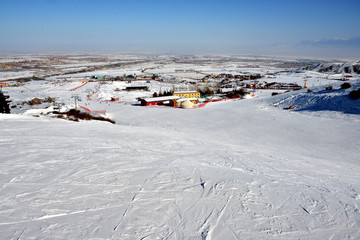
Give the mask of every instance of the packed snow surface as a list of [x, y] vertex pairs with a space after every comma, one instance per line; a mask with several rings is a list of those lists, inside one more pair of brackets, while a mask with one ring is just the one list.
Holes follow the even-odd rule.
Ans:
[[[360, 88], [360, 79], [355, 81], [351, 81], [351, 87], [346, 89], [342, 89], [341, 86], [344, 82], [339, 82], [323, 86], [315, 87], [308, 91], [304, 89], [298, 92], [280, 95], [273, 99], [279, 99], [273, 104], [276, 106], [287, 108], [292, 105], [296, 111], [328, 111], [341, 112], [351, 114], [360, 114], [360, 105], [359, 101], [352, 100], [349, 96], [351, 91], [356, 90]], [[332, 88], [327, 90], [326, 88]]]
[[[211, 103], [204, 108], [188, 110], [165, 107], [143, 107], [116, 103], [107, 105], [107, 113], [117, 124], [94, 121], [73, 122], [41, 116], [37, 118], [21, 115], [0, 115], [0, 146], [1, 156], [0, 185], [0, 239], [360, 239], [360, 168], [359, 115], [340, 112], [319, 111], [316, 115], [306, 114], [302, 111], [287, 111], [272, 105], [280, 100], [280, 96]], [[290, 104], [287, 99], [296, 98], [291, 92], [282, 102], [284, 106]]]

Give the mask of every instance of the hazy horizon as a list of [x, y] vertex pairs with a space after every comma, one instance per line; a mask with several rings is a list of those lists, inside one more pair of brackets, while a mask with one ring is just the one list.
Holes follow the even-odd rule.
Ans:
[[256, 55], [277, 55], [307, 57], [348, 58], [360, 58], [360, 31], [357, 26], [360, 2], [355, 0], [335, 1], [262, 1], [184, 1], [180, 2], [158, 1], [88, 1], [80, 0], [76, 1], [40, 0], [32, 1], [17, 0], [3, 2], [0, 16], [2, 37], [0, 41], [0, 53], [98, 52], [109, 53], [114, 52], [175, 54], [233, 54]]

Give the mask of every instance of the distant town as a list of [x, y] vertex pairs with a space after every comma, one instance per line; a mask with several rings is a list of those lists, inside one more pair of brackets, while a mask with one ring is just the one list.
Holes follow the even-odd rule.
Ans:
[[[201, 108], [212, 102], [246, 99], [266, 95], [275, 95], [290, 91], [294, 91], [334, 81], [342, 81], [351, 79], [357, 76], [359, 69], [357, 64], [334, 64], [321, 60], [316, 60], [293, 59], [292, 61], [265, 57], [219, 56], [210, 58], [206, 56], [151, 56], [123, 55], [119, 56], [105, 55], [96, 56], [88, 55], [61, 55], [57, 56], [39, 55], [29, 55], [21, 56], [2, 56], [0, 64], [0, 87], [4, 89], [3, 101], [7, 111], [18, 112], [23, 112], [35, 107], [54, 107], [65, 106], [69, 109], [74, 108], [84, 110], [90, 113], [105, 113], [107, 109], [100, 109], [99, 103], [103, 102], [150, 106], [165, 106], [185, 108]], [[69, 94], [63, 94], [62, 91], [69, 91]]]

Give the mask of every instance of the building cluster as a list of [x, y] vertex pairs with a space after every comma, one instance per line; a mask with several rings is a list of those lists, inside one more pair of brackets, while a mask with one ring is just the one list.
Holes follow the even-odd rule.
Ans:
[[60, 58], [52, 57], [49, 58], [39, 59], [33, 59], [17, 61], [6, 62], [0, 63], [0, 70], [12, 70], [25, 69], [44, 68], [50, 68], [48, 67], [54, 64], [59, 64], [63, 63], [64, 59]]
[[169, 96], [156, 97], [146, 98], [140, 98], [141, 105], [145, 106], [162, 105], [177, 107], [183, 107], [185, 108], [198, 104], [198, 98], [200, 98], [200, 92], [194, 91], [184, 91], [180, 92], [174, 92], [173, 95]]
[[266, 83], [266, 82], [261, 85], [261, 87], [264, 89], [281, 89], [286, 90], [290, 89], [294, 90], [298, 90], [302, 89], [302, 87], [296, 83], [282, 83], [276, 82]]
[[220, 73], [222, 74], [214, 74], [206, 75], [203, 79], [202, 77], [201, 82], [208, 82], [214, 80], [218, 81], [219, 79], [222, 80], [222, 83], [227, 83], [233, 81], [239, 81], [250, 80], [254, 80], [264, 77], [259, 74], [254, 74], [240, 75], [236, 75], [224, 73]]
[[135, 81], [156, 81], [160, 80], [160, 78], [159, 76], [155, 74], [149, 75], [140, 75], [132, 74], [128, 75], [124, 74], [123, 76], [117, 76], [101, 75], [94, 75], [93, 74], [92, 79], [100, 80], [119, 81], [126, 81], [130, 83], [130, 82]]
[[302, 88], [301, 86], [296, 83], [291, 83], [271, 82], [272, 83], [264, 82], [260, 82], [256, 80], [247, 82], [239, 81], [222, 81], [221, 83], [221, 87], [224, 88], [237, 88], [239, 87], [243, 88], [262, 89], [272, 89], [291, 90], [298, 90]]
[[0, 69], [3, 70], [16, 70], [21, 69], [32, 68], [36, 66], [36, 65], [35, 61], [33, 61], [29, 60], [29, 61], [16, 62], [12, 62], [0, 63]]
[[236, 75], [230, 74], [223, 73], [219, 74], [213, 74], [205, 76], [204, 79], [214, 78], [219, 79], [231, 79], [248, 80], [253, 80], [258, 79], [264, 77], [259, 74], [255, 74], [241, 75]]

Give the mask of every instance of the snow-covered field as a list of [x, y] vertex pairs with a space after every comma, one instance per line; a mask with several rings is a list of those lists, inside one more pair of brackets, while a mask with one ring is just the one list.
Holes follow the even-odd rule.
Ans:
[[3, 80], [19, 78], [24, 77], [30, 77], [34, 75], [34, 71], [32, 70], [30, 71], [26, 70], [22, 70], [20, 71], [12, 71], [0, 72], [0, 81]]
[[274, 97], [231, 101], [208, 104], [206, 108], [186, 110], [163, 107], [148, 108], [116, 103], [107, 106], [107, 113], [117, 124], [102, 122], [71, 122], [42, 116], [38, 118], [21, 115], [0, 115], [1, 154], [0, 191], [0, 239], [340, 239], [360, 239], [360, 175], [359, 148], [360, 116], [335, 112], [318, 112], [314, 115], [272, 107], [281, 95]]
[[[151, 96], [153, 91], [165, 91], [172, 89], [172, 84], [163, 82], [109, 82], [105, 84], [96, 82], [62, 81], [50, 76], [46, 81], [31, 81], [19, 86], [3, 88], [14, 104], [28, 101], [33, 97], [52, 97], [65, 104], [64, 108], [74, 107], [74, 95], [81, 98], [77, 103], [92, 110], [106, 110], [105, 116], [115, 120], [116, 124], [99, 121], [87, 121], [73, 122], [42, 115], [52, 110], [50, 103], [32, 106], [22, 105], [12, 109], [13, 114], [0, 114], [0, 239], [360, 239], [360, 139], [360, 100], [349, 100], [349, 91], [360, 88], [360, 80], [351, 80], [351, 89], [339, 89], [342, 83], [331, 80], [324, 74], [310, 72], [294, 73], [278, 73], [274, 78], [264, 78], [260, 81], [304, 84], [305, 78], [312, 91], [302, 90], [270, 96], [275, 90], [258, 90], [255, 98], [211, 103], [202, 108], [188, 110], [168, 107], [142, 107], [137, 104], [136, 98]], [[95, 73], [114, 75], [146, 72], [178, 76], [230, 72], [238, 73], [240, 68], [233, 63], [223, 67], [187, 65], [193, 72], [175, 73], [175, 69], [187, 68], [179, 65], [163, 65], [155, 63], [144, 63], [122, 69], [104, 70]], [[128, 86], [147, 85], [152, 91], [122, 91]], [[264, 73], [277, 69], [262, 67], [254, 70]], [[96, 72], [70, 75], [71, 77], [88, 76]], [[324, 90], [329, 83], [334, 87], [330, 92]], [[104, 102], [112, 98], [119, 98], [118, 102]], [[284, 110], [290, 106], [295, 107], [292, 111]]]

